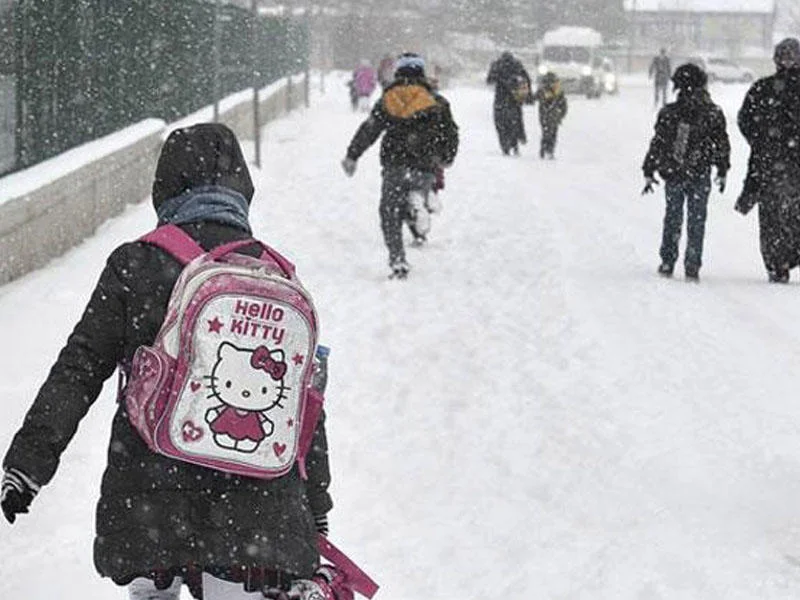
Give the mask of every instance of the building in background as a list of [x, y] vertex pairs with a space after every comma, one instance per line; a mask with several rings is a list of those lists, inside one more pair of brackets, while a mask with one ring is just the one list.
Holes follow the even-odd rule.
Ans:
[[658, 51], [660, 47], [668, 48], [671, 54], [679, 56], [701, 53], [713, 54], [736, 59], [757, 59], [770, 55], [772, 48], [776, 14], [776, 0], [624, 0], [624, 6], [628, 22], [630, 51], [633, 57], [650, 56]]

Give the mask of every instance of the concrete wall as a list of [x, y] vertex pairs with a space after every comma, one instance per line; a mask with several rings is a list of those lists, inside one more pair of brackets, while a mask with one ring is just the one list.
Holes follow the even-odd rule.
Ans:
[[[171, 129], [166, 123], [152, 120], [89, 144], [102, 148], [112, 146], [96, 153], [89, 162], [77, 160], [74, 168], [63, 166], [70, 163], [65, 154], [84, 156], [93, 152], [87, 145], [33, 167], [0, 179], [0, 190], [7, 190], [0, 198], [0, 286], [42, 266], [94, 233], [97, 227], [123, 210], [126, 204], [140, 202], [149, 197], [156, 162], [163, 140]], [[295, 76], [291, 81], [287, 79], [259, 93], [259, 121], [264, 124], [307, 102], [306, 76]], [[238, 101], [220, 111], [220, 121], [230, 126], [240, 139], [254, 139], [253, 100], [239, 93]], [[117, 142], [103, 142], [114, 138]]]

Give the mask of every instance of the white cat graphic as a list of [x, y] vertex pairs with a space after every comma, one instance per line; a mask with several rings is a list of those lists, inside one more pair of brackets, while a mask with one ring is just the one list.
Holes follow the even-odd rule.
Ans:
[[288, 388], [283, 384], [287, 368], [283, 350], [269, 350], [265, 345], [252, 349], [240, 348], [228, 342], [223, 342], [218, 349], [216, 362], [209, 377], [211, 394], [208, 398], [215, 398], [220, 404], [207, 410], [205, 418], [211, 429], [215, 443], [221, 447], [245, 453], [254, 453], [264, 439], [273, 434], [275, 425], [266, 413], [276, 407], [283, 408], [282, 401]]

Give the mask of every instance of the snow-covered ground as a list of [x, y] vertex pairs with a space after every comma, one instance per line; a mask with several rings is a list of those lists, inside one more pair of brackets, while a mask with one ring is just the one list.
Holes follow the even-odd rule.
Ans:
[[[771, 599], [800, 597], [800, 409], [795, 361], [800, 347], [798, 287], [767, 285], [758, 253], [755, 214], [745, 219], [731, 210], [746, 162], [746, 149], [734, 123], [744, 87], [713, 87], [712, 94], [727, 110], [734, 152], [728, 193], [712, 195], [700, 285], [655, 276], [664, 194], [642, 197], [640, 167], [655, 116], [649, 87], [629, 81], [620, 96], [591, 101], [573, 97], [554, 162], [536, 159], [538, 132], [534, 110], [525, 109], [531, 143], [520, 158], [501, 157], [491, 120], [491, 90], [466, 86], [445, 90], [462, 131], [462, 152], [447, 177], [444, 213], [434, 221], [430, 246], [408, 252], [413, 271], [408, 282], [389, 282], [376, 211], [380, 183], [376, 148], [363, 158], [354, 179], [344, 177], [338, 163], [363, 114], [351, 113], [343, 80], [331, 78], [313, 106], [267, 128], [253, 216], [257, 232], [291, 257], [318, 301], [325, 342], [332, 347], [328, 406], [335, 503], [331, 536], [383, 586], [378, 597], [393, 600], [442, 599]], [[93, 600], [125, 597], [123, 592], [95, 575], [91, 562], [94, 512], [114, 401], [112, 381], [79, 429], [56, 477], [13, 528], [0, 524], [0, 599]], [[0, 387], [5, 416], [0, 422], [0, 445], [5, 449], [86, 300], [109, 251], [153, 226], [152, 210], [146, 202], [105, 225], [96, 236], [48, 267], [0, 289], [0, 330], [4, 335]]]

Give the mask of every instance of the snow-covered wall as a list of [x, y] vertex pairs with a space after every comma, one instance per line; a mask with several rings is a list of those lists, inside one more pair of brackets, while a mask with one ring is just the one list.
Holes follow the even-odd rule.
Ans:
[[[157, 157], [164, 139], [176, 127], [212, 119], [213, 107], [207, 107], [176, 123], [168, 124], [158, 119], [149, 119], [107, 136], [80, 146], [28, 169], [0, 178], [0, 285], [42, 266], [94, 233], [97, 227], [111, 217], [120, 213], [128, 203], [138, 203], [149, 197]], [[307, 102], [308, 87], [305, 76], [296, 76], [273, 84], [259, 91], [259, 121], [264, 124]], [[219, 105], [220, 121], [230, 126], [241, 139], [254, 139], [253, 91], [243, 91], [222, 100]]]

